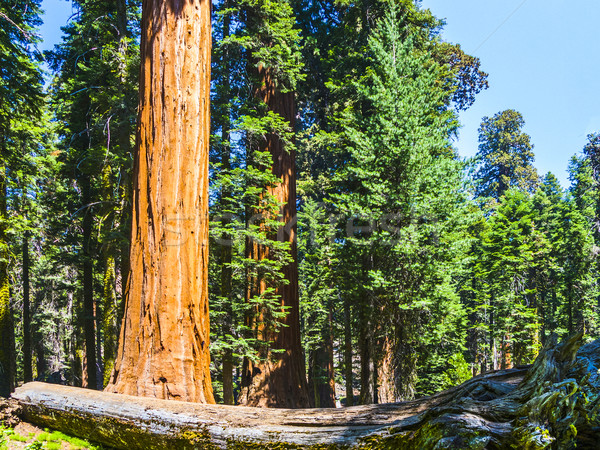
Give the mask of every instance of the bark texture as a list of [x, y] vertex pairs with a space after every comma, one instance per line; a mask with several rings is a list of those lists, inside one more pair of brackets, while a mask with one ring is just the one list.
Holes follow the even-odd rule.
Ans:
[[113, 395], [39, 383], [31, 383], [19, 388], [14, 396], [23, 408], [23, 418], [37, 424], [79, 434], [117, 448], [317, 448], [408, 449], [461, 448], [499, 449], [516, 448], [546, 449], [593, 448], [599, 436], [600, 384], [600, 341], [583, 347], [575, 357], [580, 341], [580, 336], [561, 345], [545, 349], [532, 367], [499, 371], [475, 378], [455, 388], [432, 397], [409, 402], [337, 409], [285, 410], [257, 410], [252, 408], [185, 404], [180, 402], [164, 402]]
[[[298, 283], [296, 220], [296, 190], [295, 151], [291, 148], [287, 148], [278, 136], [271, 134], [266, 138], [266, 148], [271, 154], [273, 163], [272, 172], [281, 182], [270, 189], [270, 193], [282, 204], [281, 213], [282, 224], [276, 237], [280, 241], [289, 242], [292, 262], [283, 268], [284, 276], [288, 283], [278, 287], [277, 291], [282, 312], [287, 312], [285, 319], [281, 320], [283, 325], [275, 332], [268, 330], [259, 330], [259, 338], [272, 343], [271, 348], [283, 352], [265, 354], [262, 362], [256, 364], [246, 359], [243, 370], [240, 403], [249, 406], [256, 406], [298, 408], [311, 406], [307, 385], [303, 352], [301, 344]], [[290, 129], [294, 129], [296, 112], [293, 92], [283, 93], [279, 91], [268, 69], [260, 68], [260, 78], [263, 82], [259, 94], [270, 110], [284, 118], [290, 124]], [[259, 260], [269, 257], [268, 247], [255, 243], [250, 243], [250, 257]], [[249, 295], [262, 293], [267, 287], [263, 280], [253, 280]], [[259, 316], [262, 311], [255, 311]]]
[[469, 449], [552, 449], [595, 448], [600, 436], [600, 374], [600, 340], [579, 349], [581, 335], [562, 344], [546, 348], [531, 367], [499, 371], [480, 376], [436, 396], [408, 402], [333, 409], [307, 409], [303, 410], [261, 409], [220, 405], [200, 405], [136, 398], [39, 383], [29, 383], [16, 390], [14, 397], [23, 407], [22, 418], [36, 424], [83, 436], [117, 448], [128, 449], [179, 448], [284, 449], [440, 449], [444, 448]]
[[142, 19], [140, 99], [136, 152], [134, 166], [132, 236], [129, 273], [126, 289], [126, 305], [115, 366], [106, 391], [134, 395], [197, 402], [214, 403], [210, 378], [209, 329], [207, 272], [208, 264], [208, 166], [211, 29], [209, 0], [166, 1], [148, 0], [143, 2]]

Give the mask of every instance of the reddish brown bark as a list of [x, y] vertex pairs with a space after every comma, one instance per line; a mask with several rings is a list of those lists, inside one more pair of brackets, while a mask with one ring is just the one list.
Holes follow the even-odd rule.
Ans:
[[[281, 182], [268, 190], [282, 204], [281, 213], [282, 225], [279, 230], [277, 240], [290, 242], [290, 254], [293, 261], [283, 268], [283, 274], [288, 283], [277, 287], [281, 310], [288, 313], [277, 330], [265, 329], [259, 330], [259, 338], [273, 343], [269, 347], [283, 352], [268, 352], [260, 363], [245, 360], [242, 378], [242, 390], [239, 403], [250, 406], [297, 408], [311, 406], [307, 385], [303, 352], [301, 344], [299, 306], [296, 231], [296, 193], [295, 150], [285, 147], [284, 142], [277, 136], [272, 134], [267, 136], [265, 149], [271, 153], [273, 163], [272, 172]], [[293, 92], [282, 93], [278, 90], [269, 70], [261, 67], [259, 71], [262, 84], [258, 94], [267, 105], [270, 110], [284, 118], [293, 130], [295, 125], [295, 101]], [[257, 260], [269, 258], [269, 249], [256, 243], [249, 243], [249, 256]], [[254, 280], [247, 295], [263, 293], [267, 286], [262, 280]]]
[[188, 401], [214, 403], [210, 375], [208, 295], [208, 165], [211, 29], [209, 0], [148, 0], [143, 2], [141, 51], [142, 58], [138, 128], [134, 173], [132, 236], [129, 273], [126, 290], [126, 305], [115, 366], [107, 391], [127, 394]]

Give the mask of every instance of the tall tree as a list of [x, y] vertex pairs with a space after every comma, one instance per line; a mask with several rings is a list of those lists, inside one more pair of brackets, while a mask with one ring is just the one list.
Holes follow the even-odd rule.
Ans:
[[[256, 209], [255, 213], [271, 220], [279, 220], [278, 228], [267, 235], [269, 240], [287, 244], [288, 261], [280, 268], [284, 280], [274, 285], [262, 276], [250, 277], [246, 301], [251, 302], [254, 297], [275, 296], [279, 301], [275, 309], [253, 308], [247, 321], [255, 330], [258, 340], [263, 343], [259, 360], [245, 359], [243, 371], [241, 403], [254, 406], [303, 407], [309, 406], [303, 351], [301, 346], [296, 231], [296, 154], [293, 140], [296, 117], [295, 91], [299, 70], [298, 31], [294, 27], [293, 11], [289, 1], [262, 0], [258, 2], [247, 1], [241, 4], [244, 18], [245, 46], [249, 53], [247, 62], [255, 98], [254, 104], [264, 128], [251, 145], [248, 164], [259, 170], [269, 169], [274, 182], [267, 188], [267, 197], [271, 197], [281, 208], [273, 218], [273, 212]], [[268, 260], [274, 257], [272, 243], [249, 240], [247, 246], [248, 257], [256, 261]], [[261, 160], [254, 156], [263, 153], [269, 155], [269, 161]], [[264, 327], [265, 320], [275, 320], [275, 326]]]
[[482, 252], [477, 271], [485, 278], [485, 293], [481, 301], [490, 310], [486, 325], [489, 330], [489, 351], [492, 370], [500, 368], [510, 368], [514, 364], [522, 364], [531, 363], [537, 354], [540, 345], [538, 316], [531, 295], [529, 282], [530, 270], [543, 243], [535, 226], [531, 199], [528, 194], [516, 189], [509, 189], [502, 198], [497, 209], [489, 219], [487, 228], [482, 235]]
[[[331, 198], [345, 218], [344, 252], [354, 260], [358, 271], [357, 304], [359, 347], [361, 362], [361, 402], [367, 403], [408, 399], [416, 394], [420, 368], [432, 369], [432, 355], [442, 361], [450, 356], [462, 340], [460, 323], [464, 314], [454, 288], [453, 275], [460, 269], [466, 238], [464, 223], [468, 203], [463, 191], [460, 164], [448, 141], [456, 126], [455, 113], [445, 106], [451, 91], [441, 82], [443, 67], [435, 62], [430, 52], [419, 48], [419, 35], [409, 31], [411, 16], [400, 5], [389, 4], [374, 26], [367, 47], [369, 65], [364, 75], [352, 83], [353, 94], [343, 112], [337, 118], [343, 126], [343, 144], [336, 148], [345, 164], [339, 167], [334, 179], [337, 191]], [[385, 394], [378, 388], [391, 379]]]
[[41, 115], [40, 110], [42, 99], [40, 57], [35, 50], [35, 27], [40, 25], [40, 0], [29, 0], [27, 1], [0, 1], [0, 168], [0, 396], [8, 397], [14, 385], [15, 366], [13, 321], [10, 301], [11, 293], [9, 271], [9, 264], [11, 257], [9, 237], [10, 222], [8, 218], [7, 201], [9, 185], [17, 178], [12, 172], [17, 169], [23, 159], [22, 148], [19, 144], [19, 139], [15, 139], [14, 126], [20, 121], [27, 122]]
[[533, 163], [534, 159], [533, 148], [529, 136], [522, 129], [525, 123], [521, 113], [510, 109], [497, 113], [492, 118], [484, 117], [479, 130], [479, 149], [477, 154], [479, 165], [476, 176], [478, 183], [476, 194], [481, 197], [491, 197], [497, 200], [509, 189], [514, 187], [530, 193], [534, 191], [538, 183], [538, 175]]
[[211, 6], [209, 0], [195, 0], [187, 2], [148, 0], [143, 2], [142, 23], [139, 122], [135, 158], [131, 259], [131, 270], [127, 282], [125, 314], [121, 330], [118, 354], [107, 391], [161, 398], [214, 403], [210, 374], [208, 294], [208, 153], [210, 126], [210, 111]]
[[[53, 68], [57, 73], [53, 87], [53, 94], [61, 138], [62, 179], [73, 189], [72, 203], [65, 205], [73, 215], [79, 236], [73, 236], [80, 249], [75, 262], [81, 271], [82, 319], [85, 348], [84, 357], [83, 384], [93, 388], [101, 387], [111, 369], [116, 345], [113, 335], [117, 333], [116, 278], [116, 264], [120, 256], [122, 277], [126, 272], [126, 257], [120, 254], [126, 246], [121, 244], [128, 222], [127, 203], [129, 196], [131, 151], [137, 90], [131, 76], [137, 69], [135, 21], [138, 9], [133, 3], [122, 0], [99, 2], [80, 0], [75, 3], [78, 13], [75, 19], [66, 26], [63, 41], [49, 57]], [[98, 287], [101, 272], [103, 276], [102, 288]]]

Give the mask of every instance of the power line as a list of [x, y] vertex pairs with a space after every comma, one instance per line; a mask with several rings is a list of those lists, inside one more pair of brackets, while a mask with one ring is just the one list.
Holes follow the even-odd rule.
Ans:
[[508, 21], [528, 0], [523, 0], [498, 26], [472, 51], [474, 53], [478, 50]]

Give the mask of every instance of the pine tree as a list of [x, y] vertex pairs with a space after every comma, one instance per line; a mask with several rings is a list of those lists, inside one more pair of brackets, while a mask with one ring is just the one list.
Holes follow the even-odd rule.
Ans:
[[[137, 51], [134, 21], [137, 17], [137, 7], [122, 0], [101, 3], [84, 1], [77, 2], [78, 18], [63, 30], [67, 33], [62, 42], [50, 56], [53, 69], [57, 72], [53, 90], [62, 141], [63, 180], [75, 180], [76, 190], [72, 205], [65, 205], [77, 219], [80, 226], [79, 236], [80, 256], [77, 261], [80, 267], [83, 304], [81, 312], [84, 332], [85, 352], [84, 385], [94, 388], [103, 387], [111, 370], [115, 355], [118, 314], [116, 279], [118, 274], [122, 285], [127, 273], [128, 246], [124, 244], [129, 222], [128, 218], [133, 127], [135, 122]], [[116, 271], [116, 264], [120, 260], [120, 271]], [[102, 280], [102, 288], [97, 288], [98, 280]]]
[[497, 200], [509, 189], [515, 187], [530, 193], [534, 191], [538, 183], [538, 175], [533, 165], [534, 157], [529, 136], [522, 131], [525, 122], [521, 114], [514, 110], [506, 110], [496, 114], [492, 118], [484, 117], [479, 130], [479, 149], [477, 154], [479, 166], [475, 176], [478, 182], [476, 194], [481, 197], [491, 197]]
[[483, 251], [477, 270], [485, 280], [484, 296], [482, 300], [489, 309], [489, 317], [487, 325], [489, 332], [489, 352], [492, 369], [507, 368], [517, 365], [531, 363], [537, 354], [540, 345], [538, 316], [529, 289], [529, 269], [536, 258], [536, 252], [540, 251], [540, 238], [534, 224], [532, 205], [529, 195], [517, 189], [506, 191], [496, 210], [488, 220], [488, 228], [482, 236]]
[[19, 167], [25, 157], [27, 145], [23, 146], [17, 129], [20, 122], [29, 123], [41, 116], [42, 94], [42, 83], [40, 65], [40, 56], [35, 47], [36, 42], [35, 29], [40, 23], [40, 1], [1, 1], [0, 6], [0, 83], [0, 266], [0, 396], [8, 397], [14, 386], [15, 366], [14, 339], [9, 273], [10, 253], [10, 243], [8, 235], [11, 225], [8, 212], [9, 200], [9, 188], [18, 178]]
[[[414, 35], [404, 36], [406, 16], [399, 7], [391, 5], [384, 17], [376, 26], [368, 43], [370, 62], [365, 74], [354, 86], [356, 96], [345, 114], [339, 118], [346, 129], [345, 163], [335, 178], [339, 191], [332, 199], [348, 219], [346, 245], [363, 271], [360, 296], [362, 302], [358, 307], [362, 373], [361, 402], [378, 402], [378, 378], [394, 380], [384, 401], [412, 398], [415, 394], [420, 370], [430, 370], [431, 360], [415, 357], [434, 344], [442, 354], [463, 341], [460, 328], [463, 315], [452, 277], [459, 267], [466, 240], [462, 215], [468, 203], [462, 190], [461, 167], [448, 141], [456, 126], [454, 114], [446, 108], [448, 92], [439, 81], [443, 70], [429, 54], [417, 48]], [[377, 366], [389, 357], [388, 373], [378, 372]], [[457, 334], [443, 332], [446, 326], [457, 330]], [[379, 350], [387, 340], [387, 349], [382, 356]]]

